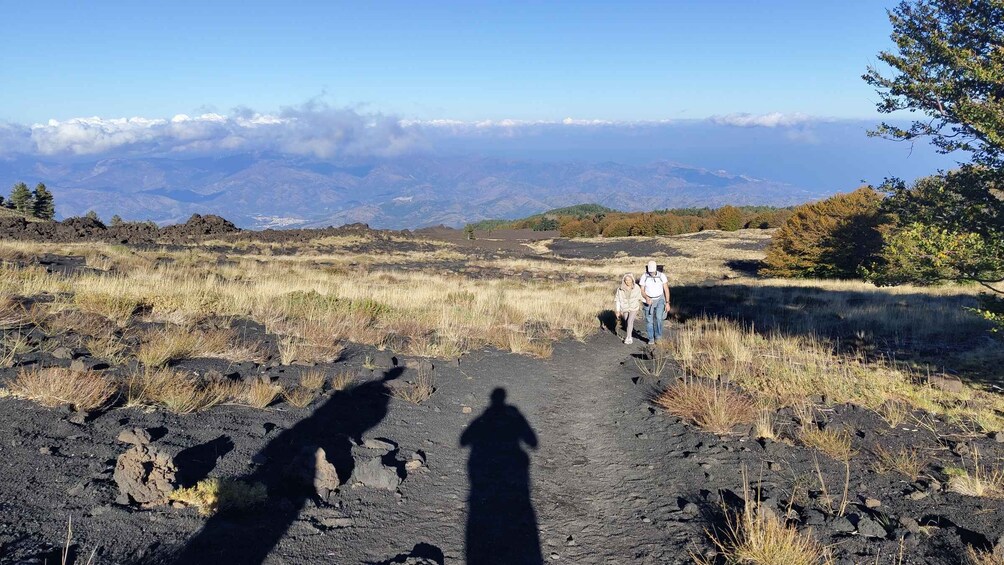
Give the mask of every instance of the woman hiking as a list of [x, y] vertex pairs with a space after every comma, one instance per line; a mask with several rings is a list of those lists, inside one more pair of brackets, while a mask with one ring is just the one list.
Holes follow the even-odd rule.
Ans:
[[626, 336], [623, 341], [626, 345], [633, 343], [633, 330], [634, 324], [641, 307], [643, 300], [641, 289], [635, 282], [635, 277], [629, 273], [623, 276], [620, 284], [615, 293], [615, 310], [619, 326], [622, 320], [626, 328]]

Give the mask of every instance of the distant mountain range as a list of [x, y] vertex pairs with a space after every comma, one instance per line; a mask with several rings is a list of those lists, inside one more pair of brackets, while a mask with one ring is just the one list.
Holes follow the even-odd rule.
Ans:
[[106, 219], [116, 214], [127, 220], [183, 221], [194, 212], [219, 214], [246, 228], [285, 227], [318, 227], [363, 221], [377, 228], [414, 228], [441, 224], [456, 226], [488, 218], [517, 218], [564, 206], [592, 202], [627, 211], [700, 206], [741, 205], [790, 205], [820, 198], [826, 193], [737, 174], [689, 167], [662, 161], [640, 166], [614, 163], [543, 162], [482, 157], [412, 156], [361, 163], [338, 163], [274, 154], [246, 154], [226, 157], [193, 159], [148, 158], [114, 158], [92, 162], [50, 163], [33, 160], [0, 160], [0, 187], [9, 187], [15, 182], [45, 182], [56, 197], [59, 217], [79, 215], [93, 209]]

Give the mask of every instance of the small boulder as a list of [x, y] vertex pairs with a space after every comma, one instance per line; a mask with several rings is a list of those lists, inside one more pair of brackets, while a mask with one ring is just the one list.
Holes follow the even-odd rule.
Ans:
[[379, 457], [374, 457], [365, 459], [356, 459], [354, 469], [350, 481], [355, 486], [364, 486], [374, 488], [396, 491], [402, 481], [395, 468], [386, 466]]
[[872, 538], [886, 538], [889, 534], [880, 523], [873, 519], [867, 516], [863, 516], [859, 518], [857, 525], [857, 532], [862, 536]]
[[59, 359], [72, 359], [74, 354], [70, 348], [64, 346], [60, 346], [55, 348], [51, 353], [54, 358]]
[[303, 486], [312, 488], [320, 499], [327, 499], [331, 493], [335, 492], [341, 484], [335, 468], [328, 460], [324, 449], [316, 446], [308, 446], [303, 448], [285, 469], [286, 476]]
[[117, 502], [124, 504], [134, 503], [144, 505], [158, 504], [166, 502], [170, 493], [174, 491], [177, 485], [176, 475], [177, 469], [172, 457], [168, 454], [151, 445], [137, 444], [118, 457], [114, 471], [113, 478], [118, 486], [120, 492]]

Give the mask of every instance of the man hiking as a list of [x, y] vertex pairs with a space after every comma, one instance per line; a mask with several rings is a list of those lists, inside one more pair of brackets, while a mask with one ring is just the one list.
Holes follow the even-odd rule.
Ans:
[[649, 344], [654, 345], [661, 339], [663, 331], [663, 323], [669, 310], [669, 294], [668, 279], [665, 274], [659, 271], [655, 261], [649, 261], [645, 273], [639, 282], [645, 306], [644, 312], [645, 314], [646, 328]]

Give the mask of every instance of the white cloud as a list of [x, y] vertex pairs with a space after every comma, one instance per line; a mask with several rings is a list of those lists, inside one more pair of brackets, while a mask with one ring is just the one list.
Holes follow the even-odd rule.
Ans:
[[803, 113], [793, 113], [771, 112], [773, 113], [759, 114], [740, 113], [711, 116], [708, 120], [718, 125], [723, 125], [739, 127], [764, 127], [768, 128], [797, 126], [818, 119]]
[[178, 114], [169, 119], [89, 117], [50, 121], [29, 126], [0, 123], [0, 155], [23, 154], [39, 156], [91, 156], [204, 154], [256, 150], [269, 150], [323, 158], [369, 155], [390, 156], [406, 152], [424, 144], [419, 131], [402, 126], [396, 118], [375, 114], [364, 115], [349, 109], [337, 109], [312, 102], [303, 106], [286, 108], [277, 114], [263, 114], [244, 109], [236, 110], [229, 116], [209, 112], [198, 116]]

